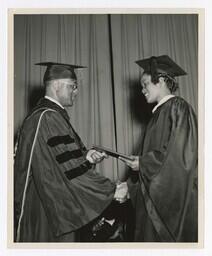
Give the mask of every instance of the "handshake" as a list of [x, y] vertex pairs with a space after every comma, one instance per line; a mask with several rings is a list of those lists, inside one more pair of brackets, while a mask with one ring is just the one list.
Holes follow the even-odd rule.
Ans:
[[[93, 164], [100, 163], [104, 158], [108, 158], [108, 153], [107, 155], [108, 151], [110, 156], [111, 155], [111, 151], [102, 150], [102, 152], [99, 151], [95, 149], [90, 149], [87, 153], [86, 158], [89, 162]], [[114, 197], [115, 200], [120, 203], [124, 203], [129, 197], [127, 182], [123, 182], [116, 184], [116, 188], [115, 192]], [[123, 161], [127, 161], [126, 156], [123, 159], [122, 156], [119, 156], [119, 159]], [[115, 152], [114, 151], [112, 156], [113, 156], [117, 157]], [[130, 161], [134, 161], [134, 159], [130, 159], [130, 157], [127, 159]]]
[[129, 200], [129, 194], [128, 189], [127, 182], [120, 182], [122, 183], [118, 183], [116, 186], [115, 195], [114, 193], [114, 198], [117, 202], [122, 203], [124, 203], [128, 198]]

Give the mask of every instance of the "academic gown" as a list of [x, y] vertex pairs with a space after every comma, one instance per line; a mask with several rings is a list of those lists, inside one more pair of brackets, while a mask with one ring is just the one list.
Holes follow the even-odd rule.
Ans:
[[158, 107], [147, 126], [142, 153], [139, 159], [140, 164], [139, 179], [137, 180], [132, 176], [128, 181], [131, 199], [135, 209], [135, 241], [140, 242], [197, 242], [198, 240], [197, 192], [197, 169], [198, 147], [198, 142], [197, 121], [196, 116], [192, 108], [186, 101], [179, 97], [173, 97]]
[[96, 173], [89, 162], [86, 159], [87, 150], [74, 130], [70, 123], [67, 112], [56, 104], [47, 99], [42, 99], [38, 105], [25, 120], [19, 136], [14, 168], [14, 204], [15, 240], [22, 242], [66, 242], [75, 241], [75, 232], [88, 223], [100, 215], [113, 199], [115, 189], [115, 185], [108, 179]]

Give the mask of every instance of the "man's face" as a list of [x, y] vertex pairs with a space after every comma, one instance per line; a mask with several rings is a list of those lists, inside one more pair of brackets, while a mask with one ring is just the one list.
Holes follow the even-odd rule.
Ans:
[[76, 96], [77, 96], [78, 91], [77, 86], [77, 82], [76, 80], [67, 78], [68, 79], [60, 79], [56, 82], [58, 82], [57, 90], [56, 92], [58, 100], [62, 106], [64, 106], [68, 107], [73, 106], [74, 101]]
[[151, 75], [145, 74], [143, 74], [141, 78], [142, 93], [143, 93], [148, 103], [154, 103], [159, 101], [160, 93], [159, 87], [158, 84], [156, 84], [152, 83], [151, 79]]

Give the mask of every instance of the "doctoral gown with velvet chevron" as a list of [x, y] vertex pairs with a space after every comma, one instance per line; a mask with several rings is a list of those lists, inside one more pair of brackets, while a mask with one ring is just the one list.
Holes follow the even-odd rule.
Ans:
[[[74, 232], [100, 215], [107, 206], [111, 203], [114, 194], [115, 186], [110, 180], [96, 173], [95, 172], [85, 157], [87, 151], [85, 147], [69, 122], [69, 118], [67, 112], [54, 103], [46, 99], [42, 99], [38, 105], [25, 120], [20, 133], [15, 160], [14, 175], [14, 204], [15, 240], [22, 242], [62, 242], [75, 241]], [[39, 129], [37, 129], [39, 122]]]
[[197, 171], [198, 143], [197, 120], [194, 112], [191, 106], [180, 97], [173, 97], [163, 104], [156, 110], [147, 126], [146, 131], [140, 163], [139, 180], [129, 179], [128, 183], [131, 199], [135, 208], [136, 219], [135, 228], [135, 241], [146, 242], [197, 242], [198, 238], [197, 195]]

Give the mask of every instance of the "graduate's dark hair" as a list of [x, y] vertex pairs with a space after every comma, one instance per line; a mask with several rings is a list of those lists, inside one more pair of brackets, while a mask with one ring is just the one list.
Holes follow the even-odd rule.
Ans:
[[151, 81], [153, 84], [157, 84], [159, 82], [159, 78], [162, 77], [163, 77], [166, 84], [171, 93], [175, 92], [179, 87], [177, 82], [174, 77], [171, 76], [167, 74], [163, 73], [159, 73], [156, 75], [152, 76], [151, 72], [145, 71], [142, 75], [142, 77], [145, 73], [146, 74], [151, 76]]
[[175, 78], [167, 74], [158, 74], [158, 78], [161, 77], [163, 77], [166, 84], [171, 93], [176, 91], [179, 87], [177, 82]]

